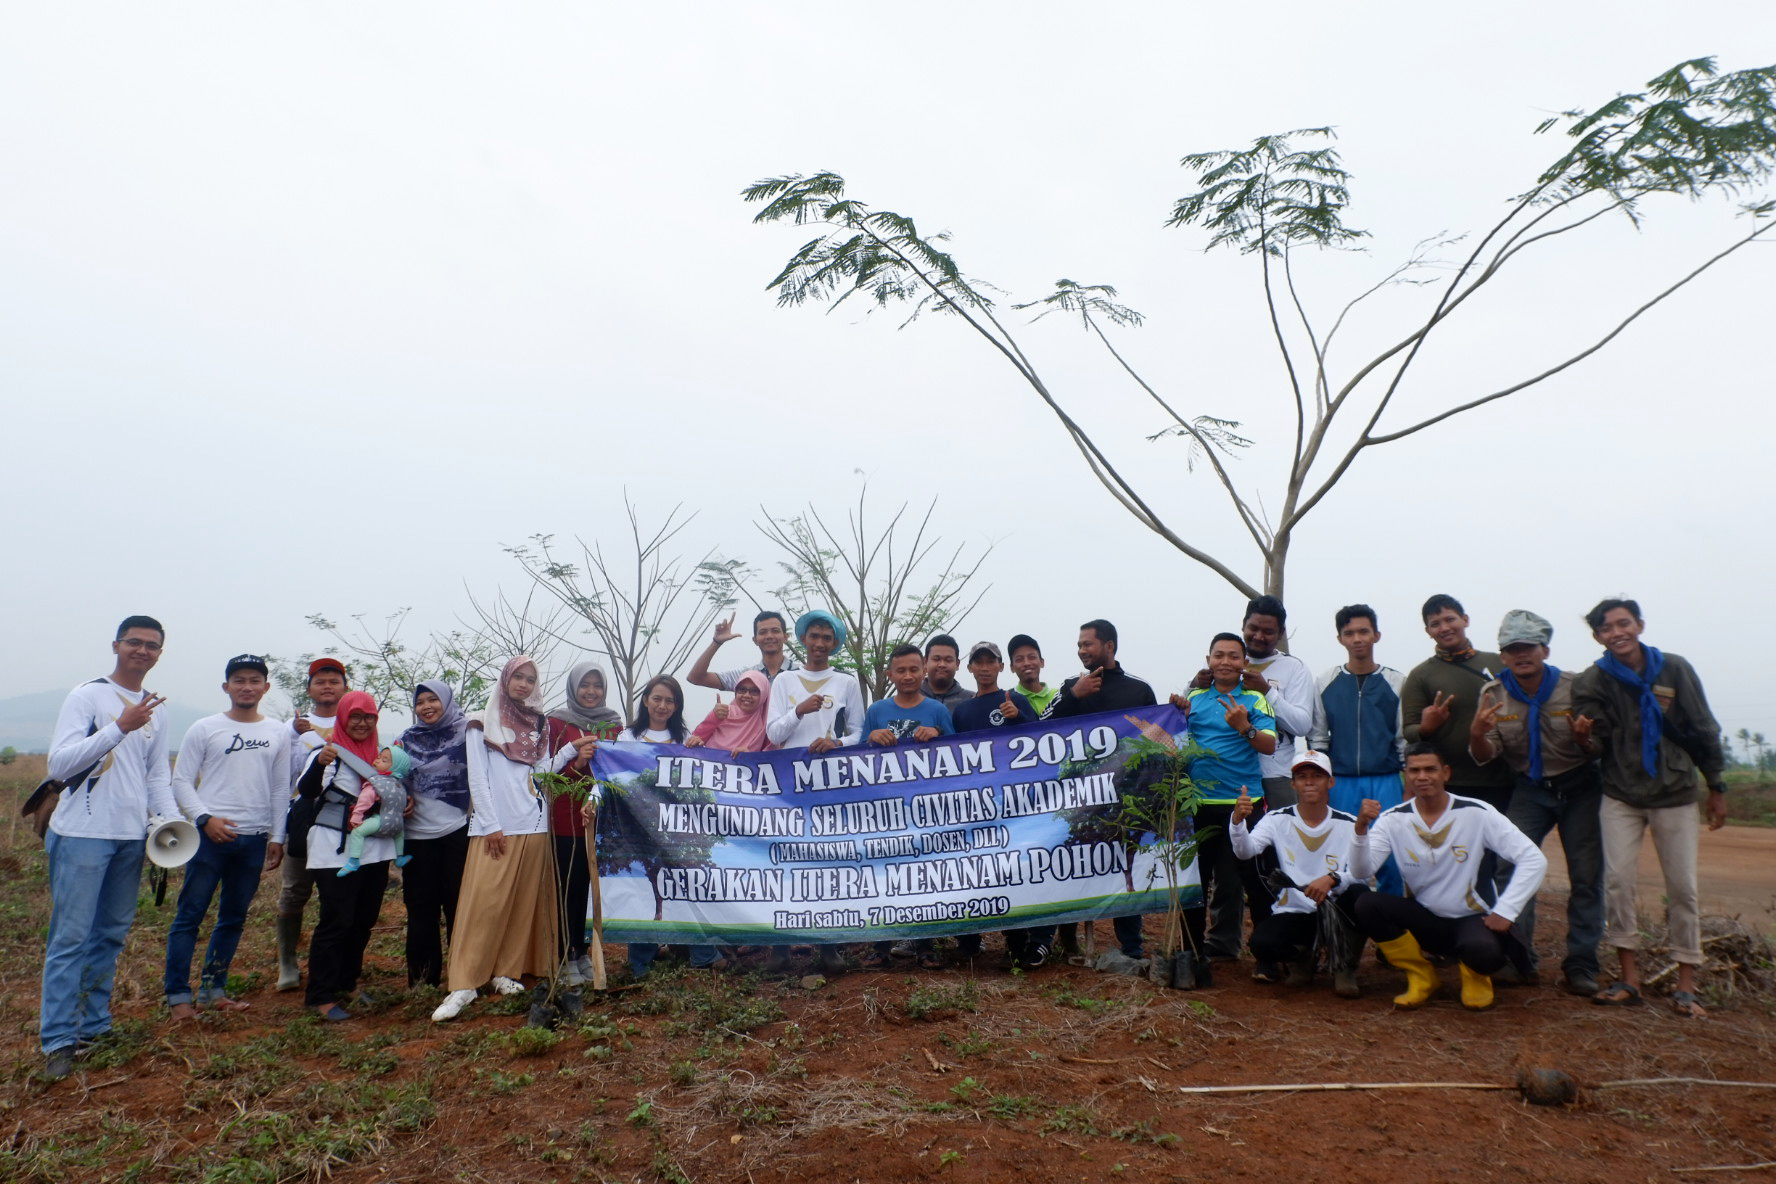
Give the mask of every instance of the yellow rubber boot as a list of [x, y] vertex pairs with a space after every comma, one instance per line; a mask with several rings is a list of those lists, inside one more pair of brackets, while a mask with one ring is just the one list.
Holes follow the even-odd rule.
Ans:
[[1435, 997], [1440, 989], [1440, 983], [1435, 969], [1424, 957], [1416, 938], [1408, 931], [1398, 938], [1385, 942], [1376, 942], [1379, 948], [1394, 968], [1403, 972], [1407, 979], [1407, 990], [1394, 998], [1394, 1006], [1401, 1008], [1420, 1008]]
[[1494, 988], [1490, 976], [1480, 974], [1470, 968], [1465, 964], [1461, 964], [1461, 1003], [1464, 1008], [1474, 1011], [1483, 1011], [1492, 1008], [1495, 1003]]

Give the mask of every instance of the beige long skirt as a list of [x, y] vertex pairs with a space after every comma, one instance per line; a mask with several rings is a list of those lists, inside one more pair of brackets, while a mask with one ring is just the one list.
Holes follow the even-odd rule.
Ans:
[[526, 974], [544, 977], [554, 976], [561, 955], [559, 909], [556, 890], [556, 871], [551, 835], [544, 833], [506, 837], [506, 853], [497, 860], [486, 853], [484, 837], [471, 837], [460, 891], [448, 963], [447, 984], [450, 991], [481, 988], [497, 975], [517, 979]]

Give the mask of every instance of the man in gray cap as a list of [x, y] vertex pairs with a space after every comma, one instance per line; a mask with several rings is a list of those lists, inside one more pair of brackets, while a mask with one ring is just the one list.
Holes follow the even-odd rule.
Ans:
[[[1498, 631], [1502, 674], [1484, 686], [1469, 735], [1469, 754], [1482, 766], [1500, 758], [1516, 777], [1507, 816], [1538, 848], [1551, 829], [1558, 828], [1569, 876], [1567, 955], [1562, 963], [1567, 992], [1594, 996], [1598, 987], [1598, 947], [1603, 935], [1603, 849], [1600, 816], [1602, 785], [1599, 770], [1585, 744], [1589, 727], [1574, 728], [1573, 675], [1547, 663], [1553, 626], [1546, 619], [1525, 610], [1511, 610]], [[1516, 920], [1533, 965], [1534, 898]], [[1502, 865], [1496, 871], [1501, 884], [1508, 879], [1512, 868]]]

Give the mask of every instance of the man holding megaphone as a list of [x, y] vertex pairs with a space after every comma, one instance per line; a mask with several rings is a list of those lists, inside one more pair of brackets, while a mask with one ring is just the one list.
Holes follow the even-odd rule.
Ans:
[[77, 1052], [107, 1037], [111, 1030], [110, 1002], [118, 961], [135, 914], [150, 816], [175, 817], [164, 722], [155, 715], [164, 698], [143, 690], [143, 680], [161, 657], [165, 631], [155, 618], [131, 615], [120, 624], [112, 646], [116, 664], [110, 675], [74, 688], [62, 706], [50, 746], [46, 769], [58, 798], [45, 835], [52, 909], [43, 975], [40, 1011], [40, 1045], [46, 1057], [44, 1075], [54, 1081], [69, 1076]]
[[[222, 689], [229, 697], [230, 709], [192, 724], [181, 746], [172, 785], [181, 811], [198, 830], [194, 843], [171, 838], [172, 827], [157, 827], [149, 836], [148, 858], [165, 866], [185, 865], [175, 918], [168, 935], [164, 982], [166, 1001], [174, 1021], [195, 1019], [197, 1009], [245, 1010], [247, 1003], [227, 997], [226, 986], [232, 960], [263, 870], [274, 870], [282, 863], [292, 729], [282, 721], [264, 718], [257, 709], [270, 686], [267, 660], [255, 654], [243, 654], [227, 661]], [[219, 888], [220, 902], [195, 997], [190, 986], [191, 963], [200, 926]]]

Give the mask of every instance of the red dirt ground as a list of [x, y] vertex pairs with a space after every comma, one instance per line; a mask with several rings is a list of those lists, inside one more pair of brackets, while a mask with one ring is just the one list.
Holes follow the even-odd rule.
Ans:
[[[355, 1056], [384, 1040], [387, 1069], [369, 1078], [343, 1065], [338, 1051], [288, 1053], [301, 1074], [255, 1086], [230, 1068], [248, 1040], [304, 1033], [295, 996], [251, 989], [252, 1011], [175, 1031], [157, 1006], [158, 941], [171, 905], [136, 931], [126, 957], [118, 1015], [152, 1025], [146, 1050], [132, 1060], [48, 1087], [33, 1079], [36, 968], [21, 945], [0, 968], [0, 1011], [13, 1061], [0, 1097], [0, 1150], [42, 1166], [45, 1148], [64, 1148], [66, 1171], [34, 1166], [15, 1179], [119, 1179], [217, 1180], [299, 1178], [249, 1174], [256, 1156], [270, 1173], [277, 1148], [243, 1140], [242, 1120], [271, 1111], [316, 1123], [315, 1082], [355, 1089], [428, 1080], [435, 1117], [415, 1130], [373, 1129], [366, 1149], [327, 1170], [333, 1180], [892, 1181], [927, 1179], [1058, 1181], [1312, 1180], [1317, 1184], [1382, 1180], [1669, 1181], [1679, 1169], [1776, 1162], [1776, 1090], [1682, 1086], [1593, 1088], [1605, 1080], [1674, 1076], [1776, 1083], [1776, 1005], [1769, 994], [1740, 994], [1706, 1021], [1684, 1021], [1656, 997], [1640, 1008], [1599, 1008], [1549, 986], [1502, 989], [1496, 1010], [1473, 1015], [1447, 999], [1410, 1014], [1390, 1008], [1398, 976], [1365, 958], [1363, 1000], [1338, 1001], [1324, 984], [1302, 992], [1251, 983], [1248, 964], [1218, 964], [1215, 988], [1187, 994], [1066, 965], [1016, 977], [1000, 969], [994, 942], [980, 971], [849, 973], [814, 989], [763, 980], [750, 989], [780, 1005], [784, 1018], [739, 1035], [706, 1026], [695, 1011], [651, 1013], [709, 990], [679, 973], [593, 1005], [620, 1033], [570, 1034], [543, 1055], [523, 1058], [494, 1040], [522, 1022], [478, 1002], [460, 1022], [433, 1026], [422, 1017], [432, 1004], [404, 1000], [397, 894], [386, 905], [369, 979], [380, 1006], [333, 1031]], [[1389, 1081], [1509, 1083], [1524, 1062], [1563, 1067], [1586, 1087], [1576, 1106], [1531, 1108], [1509, 1090], [1183, 1095], [1178, 1085]], [[1747, 917], [1776, 877], [1776, 831], [1734, 828], [1704, 840], [1705, 896]], [[906, 1007], [915, 990], [975, 982], [978, 1008], [914, 1020]], [[263, 898], [236, 966], [262, 982], [272, 971]], [[1544, 967], [1557, 966], [1564, 893], [1550, 883], [1542, 897]], [[1772, 1178], [1755, 1171], [1708, 1171], [1700, 1180]], [[135, 1131], [108, 1154], [105, 1131]], [[7, 880], [36, 870], [12, 858]], [[93, 1149], [78, 1165], [68, 1147]]]

